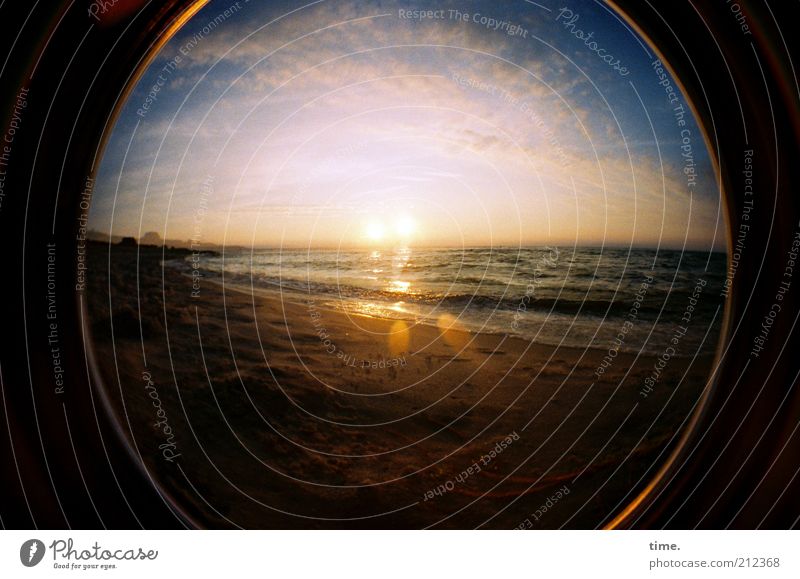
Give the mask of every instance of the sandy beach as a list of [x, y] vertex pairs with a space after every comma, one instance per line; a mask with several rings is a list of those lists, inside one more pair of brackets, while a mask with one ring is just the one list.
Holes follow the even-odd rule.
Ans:
[[[713, 359], [673, 356], [646, 398], [640, 393], [657, 360], [621, 352], [598, 379], [596, 373], [606, 351], [547, 346], [507, 335], [463, 331], [451, 316], [428, 325], [334, 311], [309, 294], [237, 290], [163, 266], [161, 248], [112, 248], [114, 265], [110, 280], [106, 271], [109, 245], [91, 246], [87, 296], [96, 361], [113, 407], [142, 462], [168, 494], [202, 526], [262, 528], [593, 528], [607, 523], [662, 462], [701, 393]], [[167, 260], [186, 255], [168, 251]]]

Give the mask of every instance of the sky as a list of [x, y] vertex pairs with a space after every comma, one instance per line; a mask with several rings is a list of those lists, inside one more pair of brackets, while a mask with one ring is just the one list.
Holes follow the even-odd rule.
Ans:
[[[671, 77], [660, 78], [652, 66], [657, 54], [605, 5], [595, 1], [419, 2], [237, 2], [211, 1], [164, 46], [133, 90], [114, 127], [98, 171], [89, 226], [105, 233], [140, 237], [153, 230], [163, 238], [248, 246], [323, 247], [368, 247], [390, 244], [426, 246], [593, 245], [725, 249], [725, 236], [718, 187], [702, 135], [682, 95], [671, 103], [664, 85], [678, 89]], [[680, 127], [672, 107], [680, 103], [687, 111]]]

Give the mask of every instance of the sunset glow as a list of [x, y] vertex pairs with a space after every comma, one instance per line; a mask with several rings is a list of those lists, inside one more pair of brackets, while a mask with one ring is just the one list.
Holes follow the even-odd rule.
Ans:
[[386, 230], [382, 222], [378, 221], [373, 221], [368, 223], [365, 229], [365, 234], [368, 239], [372, 241], [382, 241], [386, 233]]
[[[315, 3], [274, 22], [272, 3], [251, 3], [195, 45], [193, 39], [205, 22], [201, 14], [170, 41], [138, 84], [112, 136], [97, 181], [91, 216], [92, 229], [139, 238], [145, 231], [157, 231], [170, 240], [265, 247], [366, 247], [412, 243], [416, 247], [561, 244], [723, 247], [718, 189], [700, 130], [688, 114], [682, 119], [690, 137], [693, 182], [687, 182], [678, 128], [668, 98], [638, 43], [590, 3], [570, 9], [610, 54], [624, 55], [625, 78], [574, 38], [556, 12], [544, 13], [533, 5], [478, 2], [471, 9], [508, 26], [499, 31], [448, 16], [459, 4], [440, 6], [440, 18], [417, 21], [389, 4], [362, 2]], [[251, 30], [251, 22], [273, 22], [269, 26]], [[158, 87], [157, 98], [148, 100], [153, 86]], [[316, 31], [298, 38], [296, 30]]]

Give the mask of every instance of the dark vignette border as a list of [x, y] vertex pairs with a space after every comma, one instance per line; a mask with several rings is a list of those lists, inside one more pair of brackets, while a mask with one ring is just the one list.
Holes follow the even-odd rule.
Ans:
[[[48, 243], [57, 246], [56, 279], [64, 291], [76, 285], [75, 242], [81, 192], [99, 160], [107, 133], [132, 84], [162, 43], [204, 3], [187, 0], [127, 2], [141, 8], [135, 17], [101, 26], [87, 14], [88, 1], [23, 4], [7, 2], [0, 7], [1, 107], [4, 130], [8, 126], [17, 97], [24, 89], [27, 103], [11, 150], [0, 214], [0, 238], [4, 251], [0, 326], [5, 330], [0, 359], [4, 428], [0, 429], [3, 498], [0, 507], [3, 528], [179, 528], [196, 526], [200, 513], [178, 511], [139, 467], [112, 419], [98, 408], [104, 403], [84, 340], [81, 298], [58, 301], [58, 328], [65, 369], [64, 394], [54, 394], [48, 336], [51, 330], [43, 308]], [[771, 303], [800, 214], [800, 150], [800, 110], [797, 80], [784, 26], [792, 22], [790, 8], [777, 2], [739, 0], [753, 34], [744, 36], [727, 2], [708, 0], [684, 0], [656, 7], [647, 0], [616, 0], [615, 7], [663, 55], [691, 101], [717, 161], [729, 232], [737, 230], [744, 200], [741, 171], [743, 150], [751, 148], [761, 210], [752, 214], [748, 241], [728, 303], [717, 372], [712, 378], [703, 410], [664, 468], [608, 526], [616, 528], [793, 528], [800, 514], [800, 395], [798, 391], [798, 287], [792, 288], [761, 359], [750, 360], [753, 332], [763, 317], [765, 304]]]

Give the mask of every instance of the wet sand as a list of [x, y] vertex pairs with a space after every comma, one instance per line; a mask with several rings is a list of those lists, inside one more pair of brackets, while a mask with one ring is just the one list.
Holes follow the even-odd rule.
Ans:
[[437, 326], [336, 312], [309, 295], [240, 291], [161, 266], [161, 248], [143, 248], [137, 249], [113, 247], [111, 277], [106, 272], [108, 245], [91, 247], [88, 301], [96, 360], [113, 406], [146, 466], [167, 492], [203, 526], [261, 528], [517, 528], [594, 528], [608, 522], [658, 468], [701, 394], [712, 359], [673, 357], [646, 399], [639, 394], [654, 368], [654, 357], [620, 353], [599, 380], [594, 375], [606, 351], [545, 346], [505, 335], [465, 332], [450, 318]]

